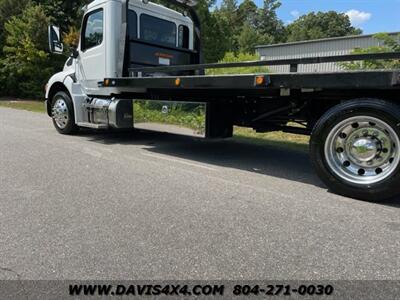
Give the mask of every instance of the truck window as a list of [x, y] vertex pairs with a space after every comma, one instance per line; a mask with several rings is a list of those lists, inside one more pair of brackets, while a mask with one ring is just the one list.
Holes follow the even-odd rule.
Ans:
[[131, 10], [129, 10], [128, 15], [128, 33], [130, 38], [137, 38], [137, 15], [135, 11]]
[[162, 45], [176, 47], [176, 37], [177, 33], [176, 24], [172, 22], [164, 20], [151, 16], [144, 14], [140, 15], [140, 38], [145, 41]]
[[178, 47], [188, 49], [189, 47], [189, 29], [188, 27], [184, 25], [180, 25], [179, 28], [178, 43]]
[[84, 51], [99, 45], [103, 42], [103, 11], [102, 9], [93, 12], [87, 15], [85, 19], [84, 26], [83, 36], [82, 51]]

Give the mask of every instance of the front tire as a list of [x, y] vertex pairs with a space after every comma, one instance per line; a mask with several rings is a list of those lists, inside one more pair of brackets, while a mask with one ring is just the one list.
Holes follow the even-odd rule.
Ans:
[[60, 91], [53, 96], [52, 103], [52, 117], [53, 123], [57, 131], [62, 134], [67, 135], [73, 134], [77, 132], [79, 128], [75, 123], [75, 119], [72, 99], [70, 97], [66, 92]]
[[381, 201], [400, 194], [400, 107], [390, 102], [376, 99], [359, 99], [342, 103], [329, 110], [317, 123], [311, 136], [310, 151], [313, 165], [322, 181], [334, 192], [345, 196], [372, 201]]

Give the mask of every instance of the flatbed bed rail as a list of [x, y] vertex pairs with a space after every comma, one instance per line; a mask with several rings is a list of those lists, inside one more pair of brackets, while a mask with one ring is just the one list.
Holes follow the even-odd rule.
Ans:
[[363, 61], [372, 60], [400, 60], [400, 52], [388, 52], [386, 53], [353, 54], [334, 56], [330, 56], [310, 57], [290, 59], [265, 60], [244, 62], [224, 63], [214, 63], [202, 64], [184, 65], [168, 66], [144, 67], [130, 68], [128, 73], [133, 74], [141, 72], [145, 73], [168, 72], [196, 71], [202, 71], [208, 69], [233, 68], [238, 67], [258, 67], [267, 66], [290, 65], [290, 72], [297, 72], [299, 65], [338, 62]]
[[[158, 98], [173, 97], [177, 99], [186, 99], [196, 101], [200, 99], [211, 99], [244, 96], [253, 96], [260, 97], [271, 96], [276, 97], [280, 94], [285, 94], [285, 90], [317, 91], [326, 90], [346, 91], [353, 90], [400, 90], [400, 69], [370, 70], [343, 71], [319, 73], [320, 72], [302, 73], [297, 72], [297, 65], [302, 64], [309, 64], [333, 62], [383, 60], [400, 60], [400, 52], [389, 52], [387, 53], [355, 54], [336, 56], [312, 57], [292, 59], [223, 63], [201, 64], [130, 68], [130, 77], [106, 78], [100, 82], [95, 81], [85, 83], [89, 88], [86, 93], [91, 96], [98, 96], [112, 94], [126, 97], [145, 98]], [[272, 66], [273, 65], [291, 65], [291, 72], [279, 73], [260, 72], [253, 74], [199, 75], [166, 75], [174, 72], [224, 68]], [[261, 84], [257, 83], [257, 77], [261, 77]], [[96, 90], [96, 94], [91, 92]]]

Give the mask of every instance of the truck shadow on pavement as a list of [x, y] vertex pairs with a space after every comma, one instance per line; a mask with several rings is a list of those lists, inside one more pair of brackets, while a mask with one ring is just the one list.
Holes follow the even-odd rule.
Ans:
[[[143, 150], [153, 154], [165, 155], [180, 159], [188, 160], [200, 163], [247, 171], [255, 173], [313, 185], [326, 190], [327, 188], [317, 176], [312, 168], [310, 160], [307, 146], [299, 145], [300, 146], [293, 145], [289, 147], [286, 143], [274, 145], [262, 141], [256, 142], [250, 139], [237, 138], [216, 140], [203, 140], [168, 134], [142, 131], [124, 132], [108, 132], [82, 131], [79, 136], [86, 137], [88, 141], [109, 145], [117, 144], [124, 145], [133, 145], [141, 147]], [[380, 204], [396, 207], [400, 207], [400, 203], [399, 199], [392, 199]]]

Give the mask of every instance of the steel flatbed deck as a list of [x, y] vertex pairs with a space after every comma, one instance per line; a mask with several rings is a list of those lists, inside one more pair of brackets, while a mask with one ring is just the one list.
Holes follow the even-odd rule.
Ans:
[[[248, 90], [265, 91], [265, 90], [286, 88], [291, 89], [400, 89], [400, 70], [381, 70], [377, 71], [347, 72], [317, 73], [289, 73], [267, 74], [229, 75], [213, 76], [215, 75], [203, 76], [175, 76], [155, 77], [133, 78], [109, 78], [105, 79], [104, 88], [112, 88], [121, 92], [137, 92], [141, 93], [151, 91], [167, 89], [184, 91], [189, 90]], [[256, 77], [264, 76], [265, 83], [259, 85], [255, 83]]]

